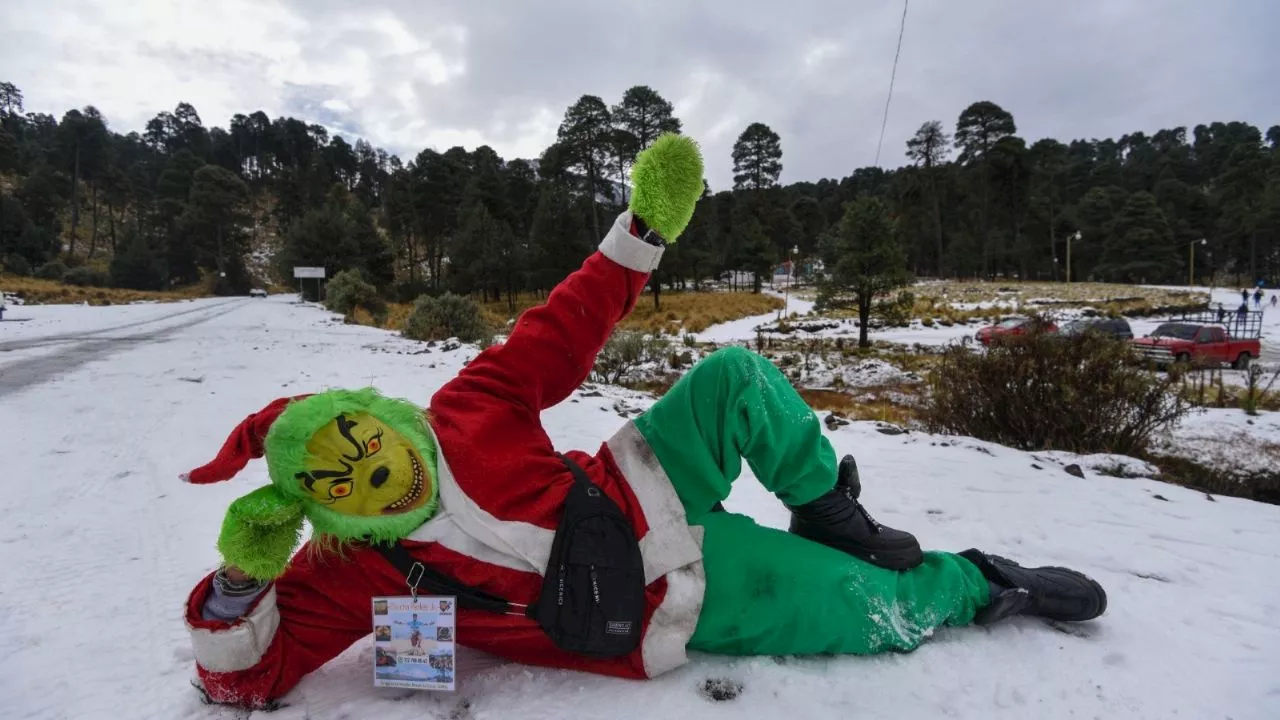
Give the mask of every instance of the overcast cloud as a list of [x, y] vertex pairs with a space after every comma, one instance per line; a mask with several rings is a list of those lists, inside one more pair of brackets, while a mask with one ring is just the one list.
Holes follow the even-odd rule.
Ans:
[[[712, 187], [723, 190], [731, 180], [731, 143], [750, 121], [769, 123], [783, 138], [783, 182], [843, 176], [874, 161], [902, 4], [864, 0], [574, 1], [458, 0], [133, 0], [1, 0], [0, 5], [0, 77], [22, 88], [28, 110], [62, 115], [68, 108], [94, 104], [117, 131], [141, 130], [148, 118], [185, 100], [195, 105], [206, 125], [224, 125], [237, 111], [292, 115], [374, 143], [410, 160], [423, 147], [492, 145], [503, 157], [535, 157], [550, 143], [566, 107], [585, 92], [615, 103], [629, 85], [649, 84], [673, 102], [687, 132], [704, 144]], [[1013, 113], [1023, 137], [1100, 137], [1222, 120], [1245, 120], [1265, 128], [1280, 123], [1280, 47], [1271, 36], [1280, 25], [1280, 3], [1269, 0], [1079, 0], [915, 0], [911, 5], [881, 164], [900, 165], [905, 141], [924, 120], [939, 119], [951, 130], [961, 109], [975, 100], [993, 100]]]

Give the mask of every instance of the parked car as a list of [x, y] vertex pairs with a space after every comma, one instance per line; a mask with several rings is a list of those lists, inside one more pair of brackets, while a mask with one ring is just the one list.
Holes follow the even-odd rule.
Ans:
[[1259, 357], [1261, 353], [1261, 341], [1257, 338], [1233, 339], [1222, 326], [1182, 322], [1173, 322], [1160, 325], [1150, 336], [1133, 340], [1133, 344], [1140, 354], [1162, 368], [1174, 363], [1193, 363], [1203, 365], [1216, 365], [1229, 362], [1235, 369], [1246, 369], [1252, 359]]
[[[997, 324], [982, 328], [976, 334], [976, 340], [986, 347], [998, 339], [1025, 335], [1034, 330], [1036, 321], [1031, 318], [1022, 317], [1006, 319]], [[1040, 329], [1045, 332], [1053, 333], [1057, 331], [1056, 325], [1050, 321], [1041, 321]]]
[[250, 290], [249, 295], [252, 297], [262, 297], [264, 298], [268, 296], [267, 290], [260, 288], [254, 288]]
[[1133, 339], [1134, 335], [1128, 321], [1124, 319], [1098, 318], [1086, 318], [1067, 323], [1058, 333], [1068, 337], [1078, 336], [1087, 333], [1095, 333], [1121, 340], [1128, 341]]

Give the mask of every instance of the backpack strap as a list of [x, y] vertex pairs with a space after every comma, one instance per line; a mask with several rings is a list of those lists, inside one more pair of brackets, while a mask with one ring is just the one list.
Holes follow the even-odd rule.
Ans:
[[403, 575], [412, 595], [416, 597], [419, 591], [431, 594], [455, 596], [461, 608], [502, 614], [525, 615], [514, 609], [524, 607], [460, 582], [429, 568], [414, 558], [406, 547], [399, 541], [388, 545], [376, 544], [370, 546], [376, 550]]
[[[466, 609], [522, 616], [527, 615], [528, 606], [512, 602], [465, 584], [427, 567], [422, 563], [414, 559], [408, 550], [400, 541], [389, 544], [374, 544], [370, 546], [377, 551], [395, 568], [403, 575], [412, 595], [416, 597], [419, 590], [433, 594], [455, 596], [460, 607]], [[583, 486], [590, 495], [598, 495], [602, 492], [589, 478], [581, 467], [562, 454], [557, 455], [573, 475], [576, 484]]]

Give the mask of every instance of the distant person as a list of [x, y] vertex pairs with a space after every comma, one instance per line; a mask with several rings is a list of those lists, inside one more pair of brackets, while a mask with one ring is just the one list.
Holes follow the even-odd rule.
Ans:
[[1274, 309], [1277, 305], [1278, 299], [1276, 294], [1272, 293], [1270, 300], [1270, 304]]
[[1237, 334], [1242, 335], [1245, 329], [1249, 310], [1248, 307], [1248, 302], [1247, 300], [1238, 307], [1236, 315], [1237, 325]]
[[1260, 309], [1264, 293], [1263, 289], [1260, 287], [1254, 292], [1254, 300], [1255, 308]]
[[1225, 308], [1222, 303], [1218, 303], [1217, 312], [1217, 324], [1224, 324], [1226, 319], [1226, 312]]
[[1241, 292], [1242, 299], [1246, 306], [1249, 300], [1249, 293], [1247, 289], [1242, 289]]

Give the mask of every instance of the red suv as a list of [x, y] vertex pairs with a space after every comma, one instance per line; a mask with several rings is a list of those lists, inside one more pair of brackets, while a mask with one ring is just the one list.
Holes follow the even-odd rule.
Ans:
[[1038, 322], [1040, 331], [1050, 333], [1058, 332], [1056, 325], [1050, 321], [1023, 317], [1006, 319], [997, 324], [980, 329], [976, 334], [977, 341], [986, 346], [1001, 338], [1026, 335], [1036, 328]]

